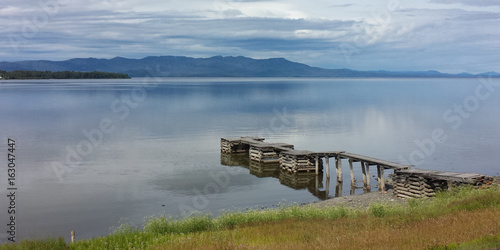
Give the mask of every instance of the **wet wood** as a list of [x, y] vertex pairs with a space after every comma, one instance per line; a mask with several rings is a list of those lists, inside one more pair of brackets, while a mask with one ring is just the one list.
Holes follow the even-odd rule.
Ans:
[[365, 164], [365, 162], [361, 162], [362, 177], [363, 181], [363, 187], [366, 188], [367, 178]]
[[328, 179], [330, 178], [329, 163], [329, 158], [328, 156], [326, 157], [325, 158], [326, 174], [326, 178]]
[[340, 156], [338, 156], [334, 159], [336, 159], [335, 164], [336, 162], [337, 176], [337, 182], [343, 182], [343, 181], [342, 164]]
[[366, 174], [366, 188], [367, 190], [371, 190], [371, 181], [370, 181], [371, 179], [369, 167], [370, 166], [369, 162], [365, 162], [365, 166], [366, 170], [365, 168]]
[[349, 159], [350, 176], [351, 178], [351, 186], [356, 186], [355, 182], [356, 183], [354, 175], [353, 167], [353, 163], [352, 159]]

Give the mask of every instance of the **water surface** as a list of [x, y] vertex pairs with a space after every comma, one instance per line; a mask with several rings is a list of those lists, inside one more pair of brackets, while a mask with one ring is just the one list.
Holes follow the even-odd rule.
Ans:
[[[408, 162], [422, 168], [499, 175], [500, 149], [500, 90], [475, 79], [265, 79], [248, 78], [192, 79], [173, 78], [146, 79], [137, 78], [129, 80], [68, 80], [0, 81], [0, 150], [2, 150], [0, 180], [0, 224], [7, 224], [7, 138], [16, 139], [17, 239], [50, 236], [69, 236], [70, 230], [75, 230], [79, 239], [106, 234], [125, 219], [139, 227], [147, 216], [163, 214], [176, 217], [193, 210], [218, 214], [222, 209], [229, 210], [272, 206], [279, 203], [305, 203], [351, 193], [349, 181], [345, 181], [341, 190], [334, 182], [308, 175], [298, 176], [279, 171], [272, 167], [253, 164], [244, 156], [220, 155], [220, 137], [261, 136], [270, 142], [284, 142], [294, 144], [296, 149], [319, 151], [343, 150], [396, 162]], [[344, 179], [349, 180], [349, 172], [344, 164]], [[355, 171], [356, 178], [361, 179], [359, 166]], [[0, 234], [0, 241], [5, 242], [5, 234]], [[442, 133], [433, 140], [435, 131]], [[336, 175], [332, 168], [332, 181]], [[377, 182], [372, 181], [373, 191]]]

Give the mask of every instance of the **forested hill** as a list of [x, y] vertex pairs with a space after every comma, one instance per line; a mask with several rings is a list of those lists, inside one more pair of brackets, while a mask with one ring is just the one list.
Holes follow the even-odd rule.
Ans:
[[324, 69], [290, 61], [283, 58], [255, 59], [244, 57], [226, 57], [218, 56], [207, 58], [196, 58], [177, 56], [152, 56], [139, 59], [129, 59], [121, 57], [117, 57], [110, 59], [78, 58], [62, 61], [50, 61], [44, 60], [34, 61], [0, 62], [0, 70], [10, 71], [15, 70], [42, 71], [78, 71], [82, 72], [99, 71], [121, 73], [134, 77], [158, 76], [167, 77], [470, 77], [482, 77], [487, 76], [500, 77], [499, 73], [491, 72], [473, 75], [468, 73], [448, 74], [435, 71], [362, 71], [347, 69]]
[[117, 73], [101, 72], [97, 71], [89, 72], [62, 71], [55, 72], [47, 71], [35, 71], [17, 70], [8, 72], [6, 71], [0, 71], [0, 76], [2, 80], [23, 79], [125, 79], [130, 78], [127, 74]]

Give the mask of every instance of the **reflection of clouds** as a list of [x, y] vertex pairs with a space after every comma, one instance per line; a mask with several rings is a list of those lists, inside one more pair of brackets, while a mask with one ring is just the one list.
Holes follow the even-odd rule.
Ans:
[[[498, 151], [500, 147], [499, 116], [500, 99], [495, 93], [456, 131], [450, 131], [442, 119], [442, 113], [475, 91], [476, 79], [427, 79], [423, 80], [407, 79], [328, 79], [260, 80], [256, 82], [245, 80], [219, 79], [213, 84], [193, 79], [164, 79], [164, 84], [149, 92], [147, 98], [131, 111], [127, 119], [116, 123], [117, 127], [112, 133], [105, 135], [102, 143], [72, 172], [66, 175], [62, 183], [58, 182], [50, 167], [44, 167], [54, 161], [64, 162], [66, 145], [74, 147], [84, 138], [81, 129], [94, 130], [101, 119], [114, 114], [109, 109], [110, 103], [122, 94], [128, 94], [141, 79], [123, 80], [121, 85], [95, 84], [88, 86], [42, 86], [53, 90], [37, 91], [42, 87], [29, 91], [10, 86], [0, 92], [0, 104], [7, 104], [9, 109], [0, 109], [0, 126], [5, 136], [16, 136], [19, 142], [19, 163], [22, 170], [19, 178], [26, 193], [23, 217], [37, 219], [43, 208], [46, 220], [36, 227], [44, 229], [61, 210], [73, 209], [81, 212], [76, 216], [71, 212], [66, 212], [75, 224], [83, 224], [93, 233], [96, 226], [84, 222], [97, 211], [119, 217], [139, 217], [138, 224], [144, 216], [156, 213], [179, 214], [178, 204], [191, 205], [196, 194], [193, 189], [203, 190], [208, 183], [214, 183], [211, 172], [241, 169], [241, 174], [231, 176], [230, 185], [221, 189], [218, 196], [212, 195], [205, 211], [210, 212], [225, 208], [275, 204], [284, 198], [302, 203], [315, 198], [306, 190], [297, 191], [281, 185], [275, 178], [259, 178], [250, 174], [248, 168], [221, 166], [219, 142], [221, 137], [235, 137], [260, 134], [276, 117], [275, 108], [280, 114], [286, 110], [286, 127], [277, 122], [273, 125], [280, 128], [266, 134], [266, 141], [291, 143], [298, 149], [317, 151], [342, 150], [397, 162], [399, 155], [406, 155], [415, 149], [415, 140], [428, 138], [435, 127], [442, 127], [449, 136], [448, 140], [437, 148], [436, 152], [425, 164], [425, 168], [455, 171], [475, 171], [492, 175], [497, 174]], [[360, 167], [355, 167], [355, 175], [360, 178]], [[344, 170], [348, 163], [344, 160]]]
[[[200, 195], [193, 190], [197, 190], [203, 193], [205, 188], [209, 187], [209, 191], [206, 195], [216, 195], [229, 192], [234, 189], [240, 189], [249, 186], [255, 185], [260, 182], [258, 178], [254, 178], [250, 176], [248, 170], [238, 166], [228, 167], [207, 166], [207, 167], [194, 170], [186, 171], [181, 170], [171, 174], [159, 176], [151, 181], [151, 183], [155, 190], [164, 191], [168, 191], [168, 194], [184, 196], [195, 196]], [[220, 184], [213, 178], [217, 175], [221, 175], [224, 176], [223, 181], [226, 181], [225, 177], [229, 176], [227, 183]], [[213, 186], [216, 186], [217, 193], [214, 193]], [[239, 172], [239, 174], [229, 174], [235, 171]]]

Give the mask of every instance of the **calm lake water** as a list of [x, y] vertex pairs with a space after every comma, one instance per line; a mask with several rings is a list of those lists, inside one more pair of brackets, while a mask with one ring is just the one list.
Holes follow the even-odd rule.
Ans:
[[[284, 142], [294, 144], [296, 149], [319, 151], [343, 150], [391, 161], [414, 164], [420, 168], [500, 175], [500, 80], [458, 79], [262, 79], [248, 78], [193, 79], [171, 78], [149, 79], [136, 78], [128, 80], [70, 80], [0, 81], [0, 226], [0, 241], [5, 243], [9, 224], [7, 160], [8, 137], [16, 141], [16, 239], [52, 236], [69, 237], [71, 230], [75, 230], [79, 239], [107, 234], [124, 220], [140, 227], [145, 218], [154, 215], [180, 216], [194, 210], [216, 214], [223, 210], [270, 207], [279, 203], [305, 203], [351, 193], [348, 169], [344, 163], [344, 182], [341, 190], [336, 187], [334, 168], [326, 194], [326, 180], [322, 177], [317, 181], [314, 175], [294, 176], [269, 167], [250, 164], [246, 156], [227, 156], [220, 153], [220, 137], [261, 136], [270, 142]], [[355, 171], [356, 179], [362, 179], [358, 166]], [[372, 180], [372, 191], [377, 183]], [[354, 194], [363, 193], [358, 188]]]

